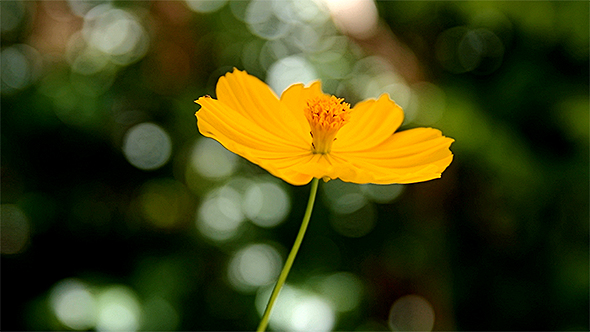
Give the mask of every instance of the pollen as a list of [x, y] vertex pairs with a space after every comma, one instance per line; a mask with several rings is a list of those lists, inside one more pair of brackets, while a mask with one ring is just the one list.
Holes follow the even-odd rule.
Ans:
[[311, 129], [310, 133], [312, 140], [311, 146], [313, 153], [325, 154], [331, 152], [332, 143], [336, 138], [337, 132], [350, 120], [350, 105], [344, 102], [344, 99], [333, 96], [322, 95], [317, 97], [312, 98], [307, 101], [304, 113], [309, 123]]

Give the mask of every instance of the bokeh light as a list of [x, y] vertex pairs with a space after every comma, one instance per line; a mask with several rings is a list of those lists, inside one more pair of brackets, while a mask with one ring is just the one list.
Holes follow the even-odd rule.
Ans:
[[65, 326], [74, 330], [87, 330], [93, 328], [96, 323], [97, 307], [97, 303], [96, 298], [89, 286], [85, 283], [76, 279], [64, 279], [53, 286], [49, 295], [49, 300], [52, 310], [59, 321]]
[[357, 276], [348, 272], [338, 272], [326, 276], [318, 277], [314, 285], [318, 292], [327, 300], [331, 303], [333, 308], [339, 312], [348, 312], [353, 310], [361, 303], [364, 293], [362, 280]]
[[368, 203], [361, 190], [361, 186], [337, 180], [326, 182], [322, 187], [322, 191], [332, 210], [341, 214], [348, 214], [358, 210]]
[[137, 297], [133, 291], [128, 287], [121, 285], [113, 285], [101, 291], [97, 296], [97, 310], [96, 331], [135, 331], [139, 329], [141, 318], [141, 308]]
[[331, 331], [335, 323], [335, 315], [334, 311], [326, 301], [319, 297], [309, 296], [302, 299], [296, 304], [292, 310], [292, 315], [290, 321], [290, 330], [297, 331]]
[[360, 186], [361, 191], [366, 197], [375, 202], [384, 204], [393, 202], [397, 198], [403, 193], [405, 186], [400, 184], [382, 185], [370, 184], [366, 184]]
[[269, 85], [277, 95], [281, 95], [286, 88], [292, 84], [297, 83], [302, 83], [307, 84], [318, 78], [314, 68], [311, 65], [306, 59], [299, 55], [292, 55], [294, 56], [285, 57], [274, 63], [270, 67], [268, 71], [268, 76], [267, 80]]
[[377, 9], [373, 0], [323, 0], [327, 5], [336, 23], [342, 31], [360, 39], [366, 39], [374, 35], [377, 30], [378, 14]]
[[30, 46], [25, 44], [21, 44], [3, 48], [0, 52], [1, 71], [1, 80], [0, 91], [4, 94], [11, 94], [27, 87], [38, 77], [41, 69], [41, 60], [39, 52]]
[[18, 206], [11, 204], [2, 204], [0, 207], [0, 213], [1, 217], [0, 221], [1, 237], [1, 241], [0, 252], [3, 254], [16, 254], [25, 250], [30, 237], [31, 229], [30, 221], [26, 214]]
[[84, 75], [93, 75], [104, 71], [108, 71], [110, 63], [108, 55], [107, 55], [92, 47], [88, 47], [88, 43], [81, 32], [77, 32], [71, 36], [66, 47], [66, 56], [68, 61], [71, 65], [72, 71]]
[[142, 26], [133, 15], [122, 9], [114, 8], [109, 4], [104, 4], [96, 6], [87, 12], [84, 17], [84, 25], [82, 31], [84, 37], [90, 46], [110, 56], [110, 60], [119, 65], [127, 65], [138, 60], [145, 55], [149, 46], [149, 41], [146, 32]]
[[390, 97], [401, 107], [405, 110], [409, 105], [412, 96], [412, 92], [406, 81], [385, 58], [378, 56], [368, 56], [358, 60], [352, 69], [353, 76], [350, 82], [352, 90], [363, 99], [376, 99], [384, 93], [388, 93]]
[[188, 164], [203, 177], [210, 179], [217, 180], [225, 178], [233, 174], [236, 168], [238, 159], [236, 155], [224, 148], [221, 144], [214, 140], [208, 138], [204, 138], [198, 140], [193, 147]]
[[268, 244], [250, 244], [235, 253], [229, 263], [228, 270], [228, 278], [233, 287], [242, 292], [252, 292], [258, 289], [258, 287], [265, 286], [274, 282], [280, 273], [283, 262], [277, 250]]
[[242, 197], [240, 193], [229, 186], [225, 186], [208, 193], [198, 210], [196, 218], [197, 229], [207, 238], [217, 241], [223, 241], [228, 240], [239, 234], [240, 227], [245, 218], [241, 208]]
[[329, 220], [333, 229], [340, 234], [349, 237], [361, 237], [367, 235], [375, 226], [377, 216], [372, 202], [381, 203], [389, 203], [395, 200], [403, 191], [403, 185], [394, 184], [392, 185], [379, 185], [371, 184], [359, 185], [345, 182], [338, 180], [334, 180], [326, 183], [322, 186], [322, 191], [327, 202], [332, 211]]
[[88, 285], [82, 281], [75, 279], [64, 279], [53, 286], [49, 295], [49, 300], [51, 308], [56, 317], [65, 327], [75, 330], [87, 330], [95, 327], [97, 316], [97, 299]]
[[69, 6], [72, 12], [77, 15], [82, 17], [88, 13], [92, 9], [99, 6], [103, 5], [107, 5], [112, 1], [108, 0], [67, 0]]
[[248, 5], [245, 18], [248, 27], [252, 33], [264, 39], [273, 40], [285, 36], [291, 28], [290, 15], [294, 14], [291, 11], [290, 2], [286, 2], [273, 0], [268, 1], [262, 0], [252, 0]]
[[211, 13], [216, 11], [223, 7], [228, 2], [225, 0], [185, 0], [188, 7], [192, 10], [199, 13]]
[[432, 331], [434, 324], [435, 316], [433, 307], [426, 299], [418, 295], [408, 295], [400, 298], [392, 305], [389, 316], [389, 325], [392, 331]]
[[283, 187], [273, 182], [268, 182], [256, 181], [249, 186], [244, 195], [243, 208], [245, 214], [255, 225], [262, 227], [272, 227], [276, 226], [282, 222], [290, 212], [290, 199]]
[[[270, 328], [274, 330], [302, 331], [328, 331], [332, 330], [336, 323], [336, 316], [335, 311], [327, 301], [318, 295], [308, 292], [291, 285], [284, 285], [281, 291], [280, 299], [275, 305], [269, 321]], [[271, 293], [273, 287], [268, 287], [259, 289], [256, 298], [256, 307], [260, 315], [262, 315]]]
[[161, 127], [153, 123], [141, 123], [129, 129], [125, 135], [123, 145], [123, 151], [128, 161], [134, 166], [140, 169], [147, 170], [153, 170], [161, 167], [168, 162], [172, 153], [172, 144], [171, 139], [167, 132]]

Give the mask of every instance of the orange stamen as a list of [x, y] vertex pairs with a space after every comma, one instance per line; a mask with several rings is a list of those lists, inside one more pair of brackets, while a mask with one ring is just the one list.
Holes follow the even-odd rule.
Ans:
[[340, 128], [346, 124], [350, 118], [350, 104], [343, 102], [344, 98], [337, 98], [333, 96], [322, 95], [308, 100], [304, 112], [307, 119], [310, 125], [312, 141], [312, 149], [313, 153], [318, 153], [325, 154], [330, 152], [333, 141], [336, 139], [336, 135]]

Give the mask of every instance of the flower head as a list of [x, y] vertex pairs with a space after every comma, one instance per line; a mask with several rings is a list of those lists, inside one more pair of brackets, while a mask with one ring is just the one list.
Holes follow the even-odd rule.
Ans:
[[307, 100], [307, 105], [304, 109], [304, 114], [308, 121], [311, 129], [310, 134], [312, 138], [312, 152], [324, 154], [331, 152], [332, 142], [336, 139], [336, 135], [340, 128], [348, 122], [350, 118], [350, 104], [343, 103], [343, 99], [330, 96], [323, 95]]
[[419, 128], [396, 132], [403, 120], [403, 110], [385, 94], [374, 100], [367, 100], [359, 103], [352, 108], [340, 98], [323, 94], [319, 80], [306, 87], [302, 84], [293, 84], [278, 98], [266, 84], [245, 72], [235, 70], [220, 78], [216, 87], [217, 100], [205, 95], [194, 102], [202, 106], [196, 113], [199, 130], [203, 135], [217, 140], [229, 150], [245, 158], [267, 170], [272, 174], [294, 185], [307, 184], [313, 178], [334, 179], [338, 178], [346, 182], [383, 184], [420, 182], [438, 178], [454, 158], [449, 148], [454, 139], [443, 136], [439, 130], [431, 128]]

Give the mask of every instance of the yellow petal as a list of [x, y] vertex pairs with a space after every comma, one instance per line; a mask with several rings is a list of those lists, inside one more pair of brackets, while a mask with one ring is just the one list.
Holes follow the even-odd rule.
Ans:
[[291, 169], [298, 173], [307, 175], [314, 178], [333, 179], [345, 177], [353, 177], [358, 170], [352, 165], [345, 160], [340, 159], [336, 159], [330, 154], [312, 154], [307, 158], [301, 158], [297, 164], [292, 165]]
[[297, 166], [300, 165], [304, 165], [310, 163], [314, 155], [309, 152], [300, 154], [286, 154], [278, 157], [266, 156], [258, 152], [251, 152], [247, 159], [265, 169], [275, 176], [282, 179], [287, 182], [294, 185], [303, 185], [309, 183], [313, 177], [309, 174], [299, 172]]
[[242, 114], [229, 107], [221, 101], [215, 100], [209, 97], [201, 97], [196, 102], [201, 105], [201, 109], [196, 112], [197, 122], [200, 132], [205, 136], [214, 138], [227, 147], [230, 144], [217, 138], [219, 137], [225, 137], [229, 140], [245, 147], [256, 150], [285, 152], [302, 151], [308, 150], [307, 146], [298, 146], [296, 142], [280, 136], [280, 132], [270, 132]]
[[235, 70], [220, 78], [216, 87], [217, 99], [225, 104], [234, 111], [239, 114], [257, 124], [259, 127], [300, 145], [305, 144], [309, 145], [309, 130], [300, 124], [305, 121], [302, 111], [297, 114], [295, 114], [279, 100], [271, 89], [263, 82], [257, 78], [243, 71]]
[[344, 152], [333, 153], [333, 158], [345, 160], [358, 170], [357, 175], [349, 178], [345, 177], [339, 177], [344, 181], [359, 183], [375, 183], [380, 184], [421, 182], [441, 177], [442, 173], [452, 161], [453, 156], [449, 148], [454, 140], [450, 138], [442, 136], [439, 130], [428, 128], [418, 128], [397, 133], [377, 146], [364, 151]]
[[202, 106], [196, 114], [200, 132], [205, 136], [216, 139], [229, 150], [264, 168], [274, 175], [294, 185], [303, 185], [315, 178], [341, 179], [345, 181], [359, 183], [412, 183], [438, 178], [454, 157], [448, 148], [454, 140], [443, 136], [437, 129], [421, 128], [393, 134], [403, 122], [403, 111], [385, 94], [378, 99], [362, 102], [355, 106], [348, 123], [342, 127], [330, 153], [312, 153], [310, 127], [304, 113], [308, 101], [323, 94], [320, 82], [314, 82], [308, 88], [301, 84], [294, 84], [286, 90], [279, 100], [266, 84], [245, 72], [236, 70], [220, 78], [216, 89], [218, 101], [207, 96], [199, 98], [196, 102]]
[[[266, 168], [269, 172], [275, 176], [280, 178], [289, 183], [293, 185], [304, 185], [308, 183], [312, 180], [312, 176], [308, 174], [301, 173], [297, 171], [291, 167], [286, 167], [284, 168]], [[294, 163], [296, 164], [304, 164], [308, 159], [311, 155], [308, 155], [304, 157], [298, 157], [299, 160]]]
[[[227, 98], [226, 94], [224, 100], [229, 101], [233, 108], [223, 102], [207, 96], [199, 98], [196, 102], [202, 106], [196, 113], [199, 130], [203, 135], [217, 140], [229, 150], [243, 157], [267, 170], [272, 174], [294, 185], [302, 185], [310, 182], [312, 177], [306, 174], [302, 174], [293, 170], [292, 165], [304, 163], [311, 158], [310, 142], [294, 139], [285, 134], [285, 129], [280, 130], [263, 126], [259, 122], [255, 122], [256, 118], [251, 117], [248, 112], [244, 113], [243, 105]], [[276, 109], [288, 112], [287, 107], [280, 106]], [[222, 95], [230, 92], [226, 90]]]
[[[303, 115], [303, 111], [307, 105], [307, 101], [315, 97], [319, 96], [324, 95], [321, 89], [321, 85], [320, 81], [314, 81], [309, 87], [305, 87], [304, 85], [300, 83], [291, 85], [282, 93], [280, 101], [291, 109], [293, 113]], [[307, 120], [303, 117], [302, 123], [306, 124], [308, 128]]]
[[311, 146], [310, 128], [309, 124], [304, 114], [304, 110], [307, 105], [307, 101], [312, 99], [313, 97], [320, 96], [323, 94], [321, 90], [321, 84], [319, 81], [315, 81], [308, 87], [306, 87], [301, 83], [290, 85], [282, 94], [280, 99], [281, 103], [287, 107], [293, 115], [295, 119], [292, 125], [300, 127], [305, 134], [305, 137]]
[[403, 121], [403, 112], [401, 108], [384, 93], [378, 100], [369, 100], [358, 103], [352, 110], [349, 123], [341, 128], [336, 137], [337, 138], [332, 147], [332, 152], [347, 151], [365, 150], [381, 143], [390, 137], [399, 127]]

